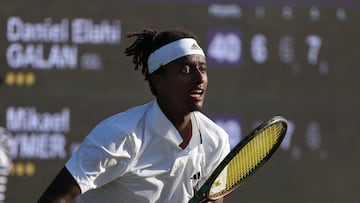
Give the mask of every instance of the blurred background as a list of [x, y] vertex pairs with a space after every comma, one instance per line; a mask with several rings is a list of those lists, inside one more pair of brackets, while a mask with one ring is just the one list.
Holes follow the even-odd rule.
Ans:
[[66, 0], [60, 1], [46, 0], [0, 0], [0, 74], [4, 81], [0, 89], [0, 125], [10, 132], [12, 166], [5, 193], [1, 195], [10, 203], [35, 202], [90, 130], [100, 121], [111, 115], [152, 100], [148, 85], [139, 71], [134, 71], [130, 58], [125, 57], [124, 50], [133, 40], [126, 39], [126, 33], [140, 30], [144, 28], [163, 29], [179, 27], [196, 33], [207, 55], [209, 70], [209, 85], [204, 111], [230, 134], [231, 143], [236, 143], [261, 122], [275, 115], [281, 115], [289, 120], [289, 130], [280, 148], [266, 165], [250, 178], [234, 193], [225, 198], [226, 203], [257, 203], [261, 202], [280, 203], [359, 202], [359, 169], [360, 140], [355, 128], [360, 114], [359, 75], [360, 2], [353, 0], [224, 0], [220, 1], [204, 0], [86, 0]]

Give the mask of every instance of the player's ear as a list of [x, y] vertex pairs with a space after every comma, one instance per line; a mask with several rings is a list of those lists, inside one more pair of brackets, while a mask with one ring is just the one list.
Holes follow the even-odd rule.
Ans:
[[163, 67], [160, 68], [153, 73], [148, 76], [148, 79], [152, 85], [153, 86], [157, 89], [161, 86], [162, 82], [164, 77], [165, 71]]
[[157, 87], [161, 82], [161, 76], [158, 74], [152, 74], [150, 75], [149, 76], [149, 80], [151, 84], [155, 87]]
[[162, 78], [160, 74], [152, 74], [148, 76], [148, 79], [152, 93], [153, 93], [156, 97], [158, 93], [162, 91], [161, 88], [162, 90], [162, 84], [161, 86], [162, 82], [161, 83], [162, 79]]

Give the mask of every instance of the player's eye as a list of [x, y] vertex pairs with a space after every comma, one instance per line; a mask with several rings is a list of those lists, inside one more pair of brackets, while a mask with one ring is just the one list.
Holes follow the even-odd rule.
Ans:
[[186, 65], [187, 66], [185, 66], [181, 69], [182, 73], [186, 74], [190, 73], [190, 67]]
[[198, 67], [199, 71], [203, 73], [205, 73], [207, 70], [207, 66], [206, 65], [202, 65]]

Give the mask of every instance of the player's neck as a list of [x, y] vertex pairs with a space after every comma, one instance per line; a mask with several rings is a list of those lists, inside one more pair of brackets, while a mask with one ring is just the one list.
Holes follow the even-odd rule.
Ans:
[[191, 119], [187, 119], [187, 121], [182, 123], [183, 124], [176, 128], [178, 129], [178, 130], [183, 139], [183, 141], [179, 146], [184, 150], [190, 141], [192, 136], [192, 126]]
[[192, 135], [192, 131], [191, 116], [192, 112], [184, 113], [179, 112], [175, 107], [174, 109], [172, 105], [171, 108], [166, 108], [170, 106], [168, 105], [163, 105], [159, 100], [158, 103], [160, 108], [166, 116], [171, 122], [178, 131], [181, 136], [182, 136], [183, 140], [183, 141], [180, 145], [180, 147], [184, 149], [188, 144], [190, 140]]

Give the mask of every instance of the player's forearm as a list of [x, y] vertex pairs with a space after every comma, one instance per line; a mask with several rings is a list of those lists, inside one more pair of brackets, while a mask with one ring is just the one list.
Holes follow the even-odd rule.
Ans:
[[213, 201], [208, 201], [204, 203], [223, 203], [224, 202], [222, 197], [221, 199], [220, 197], [220, 199]]
[[223, 198], [221, 198], [220, 199], [210, 202], [212, 203], [223, 203]]

